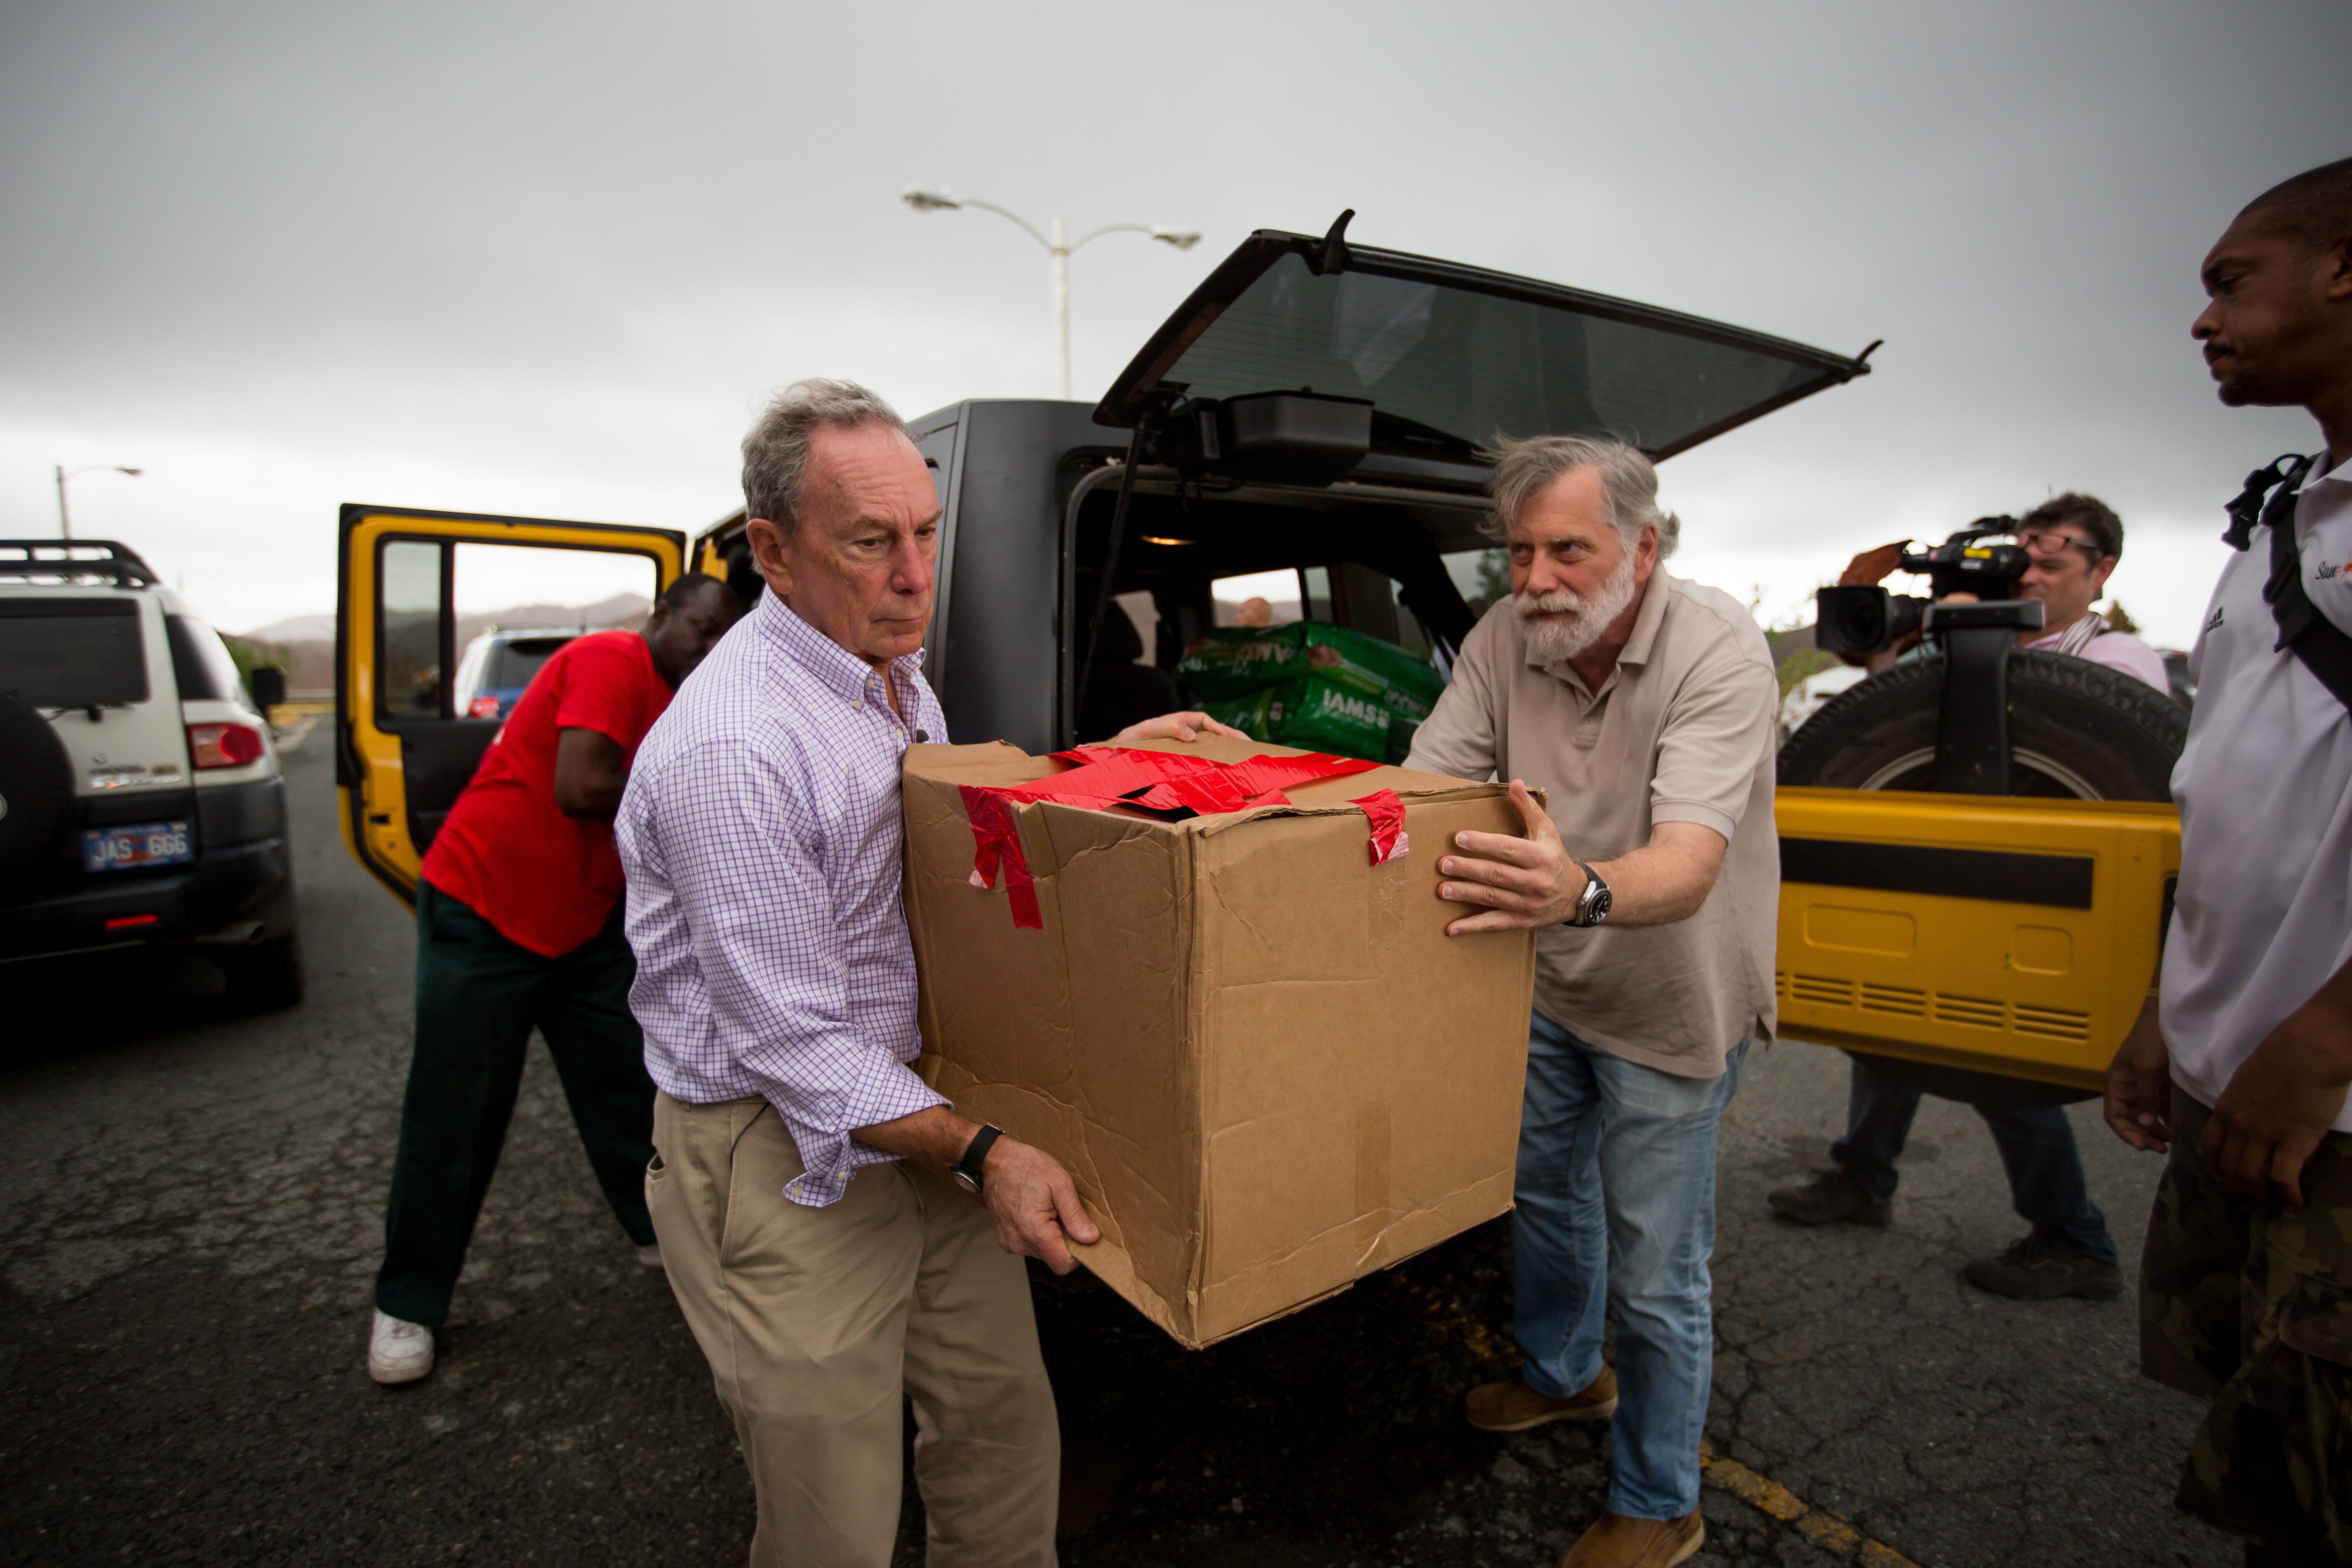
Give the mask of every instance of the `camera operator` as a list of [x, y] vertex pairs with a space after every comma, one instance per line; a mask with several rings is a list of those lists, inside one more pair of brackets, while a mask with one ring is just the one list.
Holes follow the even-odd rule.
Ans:
[[[2073, 655], [2118, 669], [2162, 690], [2169, 689], [2162, 659], [2143, 639], [2115, 628], [2092, 607], [2120, 560], [2124, 528], [2116, 513], [2095, 497], [2069, 491], [2036, 506], [2019, 521], [2015, 536], [2031, 561], [2014, 591], [2017, 596], [2044, 605], [2044, 626], [2018, 633], [2019, 646], [2024, 649]], [[1896, 542], [1856, 554], [1840, 578], [1840, 585], [1870, 585], [1895, 571], [1904, 548]], [[1881, 655], [1840, 656], [1877, 674], [1919, 641], [1916, 633]], [[1978, 595], [1950, 595], [1942, 602], [1977, 602]]]
[[[1871, 1056], [1853, 1055], [1847, 1132], [1830, 1149], [1836, 1169], [1767, 1194], [1773, 1211], [1801, 1225], [1849, 1222], [1883, 1227], [1891, 1222], [1896, 1165], [1924, 1092], [1951, 1090], [1984, 1118], [2000, 1152], [2016, 1211], [2033, 1229], [2000, 1254], [1972, 1259], [1962, 1269], [1962, 1279], [1986, 1291], [2032, 1300], [2070, 1295], [2107, 1300], [2122, 1291], [2117, 1253], [2101, 1212], [2091, 1199], [2073, 1130], [2062, 1107], [1975, 1096], [1970, 1079], [1948, 1079]], [[2145, 640], [2114, 628], [2092, 608], [2120, 558], [2123, 528], [2115, 512], [2094, 497], [2069, 491], [2036, 507], [2019, 521], [2015, 533], [2030, 562], [2014, 593], [2045, 605], [2045, 626], [2018, 634], [2021, 647], [2086, 658], [2122, 671], [2164, 691], [2168, 685], [2162, 660]], [[1843, 586], [1873, 584], [1895, 569], [1903, 547], [1892, 544], [1857, 555], [1842, 579]], [[1900, 655], [1892, 651], [1851, 658], [1883, 670]], [[1974, 602], [1979, 596], [1961, 592], [1941, 602]]]

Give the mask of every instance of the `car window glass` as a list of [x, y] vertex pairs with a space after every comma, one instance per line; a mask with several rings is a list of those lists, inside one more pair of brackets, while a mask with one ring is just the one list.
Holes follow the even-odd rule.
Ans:
[[1287, 625], [1302, 618], [1300, 575], [1295, 571], [1269, 571], [1220, 578], [1211, 583], [1215, 625], [1222, 626]]
[[189, 615], [166, 616], [167, 635], [181, 700], [223, 700], [243, 702], [247, 700], [243, 678], [221, 637], [205, 622]]
[[636, 630], [644, 625], [657, 587], [657, 572], [651, 557], [633, 552], [462, 542], [455, 545], [454, 587], [457, 645], [462, 647], [485, 630], [577, 633], [617, 627]]
[[1609, 433], [1654, 452], [1665, 451], [1737, 415], [1823, 380], [1822, 367], [1643, 322], [1358, 270], [1318, 277], [1296, 253], [1276, 261], [1219, 314], [1168, 369], [1162, 379], [1197, 399], [1287, 390], [1370, 399], [1376, 405], [1374, 446], [1408, 449], [1416, 427], [1451, 444], [1486, 445], [1497, 434]]
[[1347, 627], [1391, 642], [1427, 658], [1433, 648], [1428, 634], [1402, 600], [1402, 586], [1385, 574], [1360, 563], [1350, 562], [1303, 568], [1279, 575], [1296, 582], [1302, 600], [1292, 607], [1304, 613], [1279, 617], [1272, 624], [1303, 618]]
[[454, 632], [457, 645], [467, 649], [453, 708], [457, 718], [503, 720], [552, 654], [580, 634], [612, 629], [638, 630], [646, 625], [658, 584], [655, 563], [645, 554], [461, 542], [456, 546]]
[[381, 649], [377, 674], [381, 705], [387, 716], [396, 718], [440, 718], [442, 711], [441, 626], [443, 604], [442, 544], [398, 539], [383, 544], [381, 555]]
[[1503, 548], [1494, 548], [1447, 552], [1440, 557], [1449, 575], [1475, 617], [1510, 595], [1508, 555]]
[[[549, 655], [582, 632], [643, 627], [658, 587], [658, 570], [653, 557], [639, 552], [394, 540], [383, 546], [383, 647], [380, 689], [386, 719], [502, 718]], [[453, 655], [458, 679], [444, 693], [441, 662]], [[495, 710], [476, 701], [491, 691], [503, 694]]]
[[60, 709], [127, 705], [146, 701], [150, 692], [140, 614], [133, 599], [0, 599], [0, 688], [34, 707]]

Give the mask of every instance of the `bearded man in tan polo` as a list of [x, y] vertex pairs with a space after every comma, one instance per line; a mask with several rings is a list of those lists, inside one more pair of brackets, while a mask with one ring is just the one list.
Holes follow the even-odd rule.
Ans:
[[[1717, 1128], [1750, 1040], [1771, 1036], [1779, 868], [1772, 806], [1778, 688], [1765, 639], [1739, 601], [1658, 569], [1675, 546], [1678, 521], [1657, 507], [1655, 468], [1639, 450], [1614, 441], [1549, 436], [1503, 446], [1490, 488], [1510, 554], [1513, 598], [1490, 609], [1465, 641], [1452, 684], [1417, 735], [1408, 766], [1458, 777], [1510, 779], [1527, 837], [1462, 833], [1440, 863], [1440, 897], [1489, 906], [1448, 926], [1451, 933], [1536, 927], [1541, 931], [1513, 1222], [1517, 1340], [1527, 1359], [1521, 1377], [1472, 1391], [1468, 1418], [1483, 1429], [1516, 1432], [1555, 1420], [1612, 1420], [1612, 1477], [1605, 1513], [1563, 1556], [1564, 1568], [1669, 1568], [1701, 1547], [1699, 1445], [1708, 1404], [1713, 1348], [1710, 1300]], [[1618, 1320], [1617, 1371], [1602, 1363], [1604, 1321], [1612, 1305]], [[1549, 814], [1532, 800], [1529, 784], [1549, 791]]]

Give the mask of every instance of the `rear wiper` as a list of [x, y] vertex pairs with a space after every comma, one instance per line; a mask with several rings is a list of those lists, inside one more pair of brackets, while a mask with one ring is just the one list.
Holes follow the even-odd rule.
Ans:
[[1373, 449], [1377, 450], [1403, 450], [1414, 456], [1439, 457], [1444, 460], [1470, 464], [1479, 461], [1477, 446], [1452, 433], [1413, 419], [1375, 408], [1371, 419]]

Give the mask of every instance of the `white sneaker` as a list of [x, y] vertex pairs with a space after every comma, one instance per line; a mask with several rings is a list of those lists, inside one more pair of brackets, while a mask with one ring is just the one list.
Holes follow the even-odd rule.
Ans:
[[642, 1266], [650, 1269], [661, 1269], [666, 1267], [660, 1247], [658, 1242], [637, 1247], [635, 1250], [636, 1259]]
[[404, 1384], [423, 1378], [432, 1370], [435, 1357], [434, 1331], [427, 1327], [394, 1318], [378, 1310], [374, 1313], [368, 1359], [368, 1373], [377, 1384], [388, 1385]]

